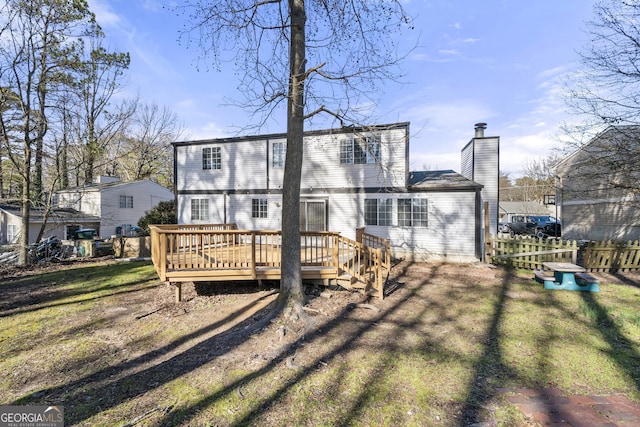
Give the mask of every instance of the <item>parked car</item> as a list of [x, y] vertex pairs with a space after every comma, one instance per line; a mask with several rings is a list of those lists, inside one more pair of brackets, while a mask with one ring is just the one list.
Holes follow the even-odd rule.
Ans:
[[531, 235], [543, 238], [551, 236], [554, 237], [561, 237], [561, 225], [554, 216], [546, 215], [513, 215], [508, 225], [509, 232], [511, 236], [520, 235]]
[[89, 228], [87, 229], [80, 229], [73, 232], [72, 236], [71, 236], [73, 240], [96, 240], [100, 239], [100, 237], [95, 229]]

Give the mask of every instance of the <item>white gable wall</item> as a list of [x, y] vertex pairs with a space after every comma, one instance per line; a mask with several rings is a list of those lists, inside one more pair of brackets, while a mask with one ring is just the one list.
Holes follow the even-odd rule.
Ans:
[[57, 207], [67, 208], [71, 208], [90, 215], [101, 216], [101, 201], [100, 192], [95, 188], [87, 188], [89, 189], [66, 190], [56, 193], [57, 203]]
[[[172, 192], [164, 187], [151, 181], [135, 181], [137, 182], [124, 183], [109, 187], [104, 187], [101, 192], [101, 214], [100, 235], [104, 237], [109, 237], [116, 234], [116, 227], [127, 225], [135, 226], [140, 218], [144, 216], [146, 212], [150, 210], [160, 202], [163, 201], [173, 200], [174, 197]], [[120, 196], [131, 196], [133, 199], [133, 208], [124, 208], [120, 207]]]

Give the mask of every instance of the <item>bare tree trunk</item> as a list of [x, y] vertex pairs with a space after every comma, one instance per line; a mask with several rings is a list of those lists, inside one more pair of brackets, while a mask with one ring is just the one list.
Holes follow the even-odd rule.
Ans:
[[23, 166], [22, 179], [21, 210], [21, 230], [19, 240], [18, 265], [23, 266], [27, 265], [31, 262], [28, 257], [30, 216], [31, 200], [30, 194], [31, 190], [31, 180], [30, 171], [32, 154], [31, 147], [31, 141], [28, 135], [28, 126], [25, 132], [25, 142]]
[[299, 221], [300, 213], [300, 188], [303, 153], [304, 118], [304, 85], [306, 61], [305, 56], [305, 0], [289, 0], [291, 22], [290, 57], [289, 61], [290, 69], [289, 89], [287, 119], [287, 152], [285, 164], [283, 187], [282, 244], [281, 262], [282, 268], [281, 293], [281, 304], [303, 304], [305, 299], [302, 286], [301, 267], [300, 229]]

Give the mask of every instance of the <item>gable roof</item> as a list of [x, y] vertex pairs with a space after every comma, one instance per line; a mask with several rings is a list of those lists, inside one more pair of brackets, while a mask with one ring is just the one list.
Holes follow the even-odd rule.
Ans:
[[[559, 162], [553, 169], [555, 173], [562, 174], [576, 164], [592, 161], [593, 159], [607, 155], [616, 154], [616, 145], [627, 147], [631, 141], [640, 144], [640, 125], [616, 125], [614, 126], [609, 126], [586, 143], [575, 150]], [[626, 159], [622, 158], [620, 160], [624, 161]]]
[[409, 173], [408, 186], [409, 191], [429, 190], [436, 191], [464, 190], [468, 191], [471, 190], [478, 191], [482, 189], [483, 185], [473, 181], [452, 170], [438, 170], [436, 171], [415, 171]]
[[137, 181], [118, 181], [102, 183], [93, 183], [82, 186], [72, 187], [55, 191], [55, 193], [76, 192], [97, 192], [102, 190], [129, 186], [135, 184], [143, 183], [147, 182], [163, 188], [169, 192], [173, 191], [151, 180], [139, 180]]
[[510, 202], [501, 201], [499, 204], [499, 210], [501, 214], [530, 214], [549, 215], [549, 209], [542, 204], [537, 202], [525, 201]]
[[[98, 216], [86, 214], [71, 208], [52, 208], [49, 216], [49, 220], [73, 221], [82, 222], [91, 222], [100, 221], [100, 217]], [[0, 210], [17, 217], [22, 217], [21, 208], [20, 204], [4, 203], [0, 205]], [[30, 212], [30, 222], [36, 223], [44, 221], [45, 207], [31, 207]]]

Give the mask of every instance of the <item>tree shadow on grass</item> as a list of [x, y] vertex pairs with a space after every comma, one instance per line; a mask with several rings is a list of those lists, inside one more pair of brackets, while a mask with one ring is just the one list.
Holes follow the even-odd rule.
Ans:
[[626, 337], [619, 326], [604, 306], [600, 304], [593, 293], [589, 292], [581, 292], [581, 296], [584, 302], [590, 311], [595, 314], [595, 327], [593, 329], [598, 332], [610, 347], [604, 351], [613, 362], [615, 362], [628, 378], [632, 379], [637, 390], [640, 391], [640, 355], [636, 349], [636, 344]]
[[[81, 300], [86, 302], [109, 297], [119, 294], [134, 293], [140, 290], [139, 285], [146, 283], [154, 283], [149, 286], [159, 286], [155, 272], [151, 269], [149, 276], [133, 281], [121, 283], [116, 283], [105, 280], [99, 281], [102, 276], [115, 277], [121, 274], [128, 274], [131, 270], [141, 267], [140, 263], [125, 264], [121, 264], [81, 266], [76, 268], [66, 269], [34, 276], [8, 278], [0, 288], [3, 297], [0, 303], [0, 318], [19, 313], [26, 313], [48, 308], [76, 304]], [[70, 285], [71, 282], [78, 281], [79, 277], [85, 280], [94, 280], [93, 285], [83, 284]]]

